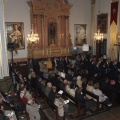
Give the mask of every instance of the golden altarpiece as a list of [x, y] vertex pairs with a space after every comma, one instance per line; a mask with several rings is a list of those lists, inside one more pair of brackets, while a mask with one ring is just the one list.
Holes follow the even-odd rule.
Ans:
[[[64, 0], [32, 0], [28, 2], [30, 8], [31, 26], [32, 24], [35, 32], [36, 33], [37, 33], [39, 37], [39, 39], [35, 44], [34, 48], [33, 50], [29, 44], [28, 45], [28, 57], [30, 58], [31, 56], [36, 59], [37, 58], [41, 58], [57, 56], [68, 56], [72, 53], [70, 52], [72, 44], [71, 43], [69, 31], [69, 20], [70, 8], [73, 6], [67, 3], [67, 5]], [[32, 54], [32, 49], [33, 51], [33, 57]]]

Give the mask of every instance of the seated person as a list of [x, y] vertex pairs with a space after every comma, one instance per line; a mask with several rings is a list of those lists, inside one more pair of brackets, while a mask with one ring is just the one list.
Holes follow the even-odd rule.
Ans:
[[50, 82], [48, 82], [45, 90], [45, 94], [48, 98], [49, 92], [50, 92], [52, 87], [52, 83]]
[[54, 102], [56, 93], [57, 93], [56, 88], [56, 86], [52, 86], [52, 89], [49, 93], [48, 97], [50, 100], [50, 101]]
[[65, 91], [68, 92], [69, 92], [70, 88], [70, 82], [68, 82], [65, 78], [64, 82], [65, 86]]
[[6, 116], [5, 116], [4, 112], [4, 108], [2, 104], [0, 104], [0, 119], [3, 120], [8, 120], [10, 119]]
[[76, 89], [74, 84], [72, 82], [70, 85], [70, 89], [68, 93], [72, 96], [75, 97], [75, 91]]
[[15, 110], [13, 111], [18, 112], [22, 110], [16, 105], [14, 105], [14, 102], [7, 99], [6, 98], [8, 97], [4, 97], [1, 93], [0, 91], [0, 104], [3, 104], [5, 109], [8, 110]]
[[41, 90], [44, 94], [45, 93], [46, 87], [46, 82], [47, 81], [43, 80], [41, 82]]
[[82, 78], [82, 89], [85, 90], [86, 90], [87, 83], [87, 79], [86, 78]]
[[29, 91], [27, 91], [25, 86], [24, 86], [21, 88], [20, 97], [21, 98], [23, 103], [26, 103], [28, 99], [32, 98], [32, 96]]
[[68, 112], [68, 108], [69, 108], [68, 104], [66, 104], [65, 105], [64, 100], [65, 99], [61, 98], [61, 94], [56, 93], [58, 94], [55, 95], [55, 99], [54, 103], [58, 108], [58, 114], [61, 118], [62, 117], [64, 116], [64, 112]]
[[80, 87], [82, 87], [82, 77], [80, 76], [77, 77], [76, 85]]
[[88, 102], [83, 95], [82, 91], [82, 87], [79, 88], [78, 86], [75, 92], [75, 99], [80, 101], [81, 105], [85, 106], [86, 108], [87, 110], [88, 108]]
[[108, 107], [112, 106], [112, 104], [109, 100], [107, 96], [105, 96], [99, 88], [99, 83], [95, 83], [94, 86], [93, 92], [94, 94], [99, 96], [99, 102], [103, 102], [105, 106], [110, 106]]
[[26, 105], [26, 111], [28, 112], [30, 119], [31, 120], [40, 120], [41, 116], [40, 118], [40, 114], [39, 111], [40, 105], [36, 104], [33, 98], [32, 98], [30, 99], [29, 99]]
[[[87, 85], [86, 90], [90, 92], [93, 92], [94, 87], [93, 86], [93, 82], [94, 81], [90, 80]], [[92, 97], [86, 94], [86, 98], [91, 99], [92, 99]]]
[[17, 120], [16, 116], [14, 111], [9, 110], [5, 110], [4, 107], [4, 105], [2, 104], [0, 104], [0, 120]]

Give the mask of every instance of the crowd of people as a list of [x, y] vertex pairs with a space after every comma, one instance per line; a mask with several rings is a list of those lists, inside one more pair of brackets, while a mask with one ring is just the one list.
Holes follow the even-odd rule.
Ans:
[[[119, 89], [120, 71], [120, 63], [119, 63], [116, 58], [113, 62], [110, 58], [105, 59], [101, 57], [97, 60], [95, 56], [91, 56], [88, 60], [85, 55], [77, 55], [77, 56], [73, 58], [63, 57], [58, 58], [56, 57], [52, 59], [48, 58], [48, 60], [46, 61], [42, 60], [39, 62], [40, 66], [40, 77], [38, 81], [36, 77], [36, 84], [34, 79], [34, 86], [38, 85], [38, 88], [42, 90], [49, 97], [52, 90], [52, 98], [49, 98], [53, 101], [55, 101], [56, 95], [58, 88], [64, 90], [77, 99], [87, 108], [85, 109], [89, 108], [89, 99], [92, 99], [92, 97], [87, 95], [85, 96], [82, 92], [83, 89], [91, 92], [99, 96], [99, 102], [103, 102], [105, 106], [109, 107], [112, 106], [112, 100], [109, 95], [110, 95], [107, 91], [114, 93], [115, 100], [116, 100], [119, 105], [120, 101], [120, 96], [119, 98], [120, 93]], [[65, 73], [65, 77], [63, 77], [59, 76], [59, 72]], [[32, 72], [29, 73], [32, 74]]]
[[[17, 90], [23, 104], [27, 107], [26, 108], [25, 110], [29, 113], [30, 120], [39, 120], [41, 119], [39, 111], [40, 106], [41, 105], [37, 104], [36, 97], [41, 96], [41, 92], [45, 94], [51, 102], [55, 104], [58, 108], [58, 113], [61, 118], [63, 117], [65, 112], [69, 113], [69, 103], [65, 104], [63, 97], [62, 99], [62, 94], [59, 93], [59, 89], [65, 91], [76, 99], [80, 101], [81, 105], [85, 106], [87, 110], [88, 109], [90, 105], [89, 100], [93, 99], [95, 101], [97, 101], [90, 96], [83, 94], [82, 90], [86, 90], [91, 92], [99, 96], [99, 102], [103, 102], [103, 104], [107, 107], [113, 106], [112, 105], [111, 99], [109, 96], [106, 91], [109, 91], [114, 92], [115, 98], [115, 99], [119, 105], [120, 103], [120, 96], [119, 98], [120, 92], [119, 94], [120, 88], [119, 89], [120, 79], [120, 64], [117, 60], [111, 61], [111, 59], [105, 59], [101, 57], [97, 60], [95, 56], [91, 56], [88, 60], [85, 55], [78, 55], [75, 57], [71, 58], [65, 57], [61, 57], [59, 58], [55, 57], [51, 59], [49, 57], [47, 61], [41, 60], [39, 63], [40, 67], [40, 71], [36, 73], [34, 69], [34, 64], [33, 64], [31, 59], [29, 60], [28, 65], [28, 78], [24, 78], [20, 72], [15, 69], [14, 70], [12, 74], [15, 76], [13, 77], [15, 93]], [[1, 112], [0, 110], [0, 115], [5, 115], [3, 111], [3, 106], [4, 105], [0, 104]], [[5, 100], [1, 96], [2, 101]], [[16, 113], [15, 109], [13, 109], [15, 112]]]

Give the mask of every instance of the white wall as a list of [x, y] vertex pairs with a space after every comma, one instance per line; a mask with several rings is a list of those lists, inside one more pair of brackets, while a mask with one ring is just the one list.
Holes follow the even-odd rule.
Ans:
[[73, 4], [73, 7], [71, 8], [70, 15], [70, 25], [69, 23], [70, 27], [70, 32], [73, 45], [74, 45], [74, 39], [75, 35], [74, 30], [74, 25], [77, 24], [87, 24], [86, 31], [86, 39], [88, 44], [91, 44], [89, 43], [90, 39], [90, 34], [91, 20], [91, 0], [68, 0], [70, 4]]
[[100, 9], [100, 13], [108, 13], [108, 27], [107, 28], [108, 30], [106, 34], [104, 34], [104, 38], [107, 38], [107, 51], [106, 52], [108, 56], [109, 54], [110, 40], [110, 21], [111, 7], [111, 1], [113, 0], [96, 0], [95, 7], [95, 31], [96, 29], [95, 33], [97, 30], [97, 16], [99, 13], [99, 7]]
[[[24, 37], [25, 41], [25, 49], [19, 50], [18, 49], [18, 54], [15, 54], [14, 52], [14, 58], [26, 58], [27, 56], [27, 45], [26, 38], [28, 33], [29, 35], [30, 31], [30, 16], [29, 7], [26, 2], [28, 1], [26, 0], [4, 0], [5, 16], [5, 22], [23, 22], [24, 24], [24, 31], [25, 39]], [[8, 58], [11, 59], [11, 56], [9, 51], [8, 54]]]
[[[18, 50], [18, 52], [17, 56], [14, 52], [14, 58], [26, 58], [27, 56], [27, 47], [26, 38], [28, 33], [30, 33], [30, 18], [29, 7], [26, 2], [27, 1], [29, 0], [4, 0], [5, 12], [5, 22], [24, 22], [24, 26], [25, 42], [25, 49], [21, 50]], [[77, 24], [87, 24], [87, 29], [86, 27], [87, 31], [86, 32], [87, 42], [89, 45], [90, 36], [90, 32], [91, 16], [91, 0], [68, 0], [70, 4], [73, 4], [73, 7], [71, 8], [70, 15], [70, 32], [73, 45], [74, 45], [74, 25]], [[11, 59], [11, 56], [9, 52], [8, 53], [8, 58]]]

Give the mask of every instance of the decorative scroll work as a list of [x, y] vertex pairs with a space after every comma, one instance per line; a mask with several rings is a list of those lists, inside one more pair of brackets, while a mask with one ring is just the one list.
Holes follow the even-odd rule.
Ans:
[[54, 0], [47, 0], [45, 9], [48, 10], [55, 11], [59, 11], [60, 9], [58, 1]]

